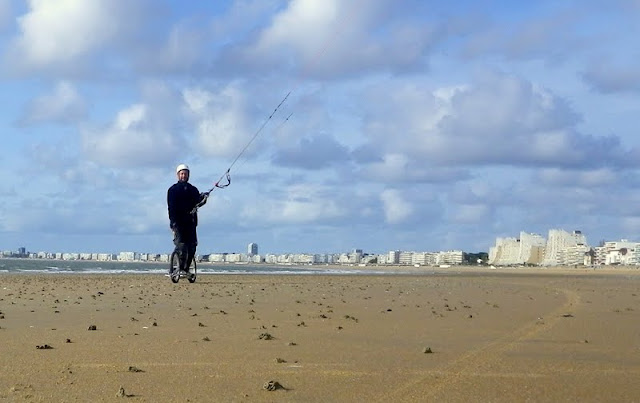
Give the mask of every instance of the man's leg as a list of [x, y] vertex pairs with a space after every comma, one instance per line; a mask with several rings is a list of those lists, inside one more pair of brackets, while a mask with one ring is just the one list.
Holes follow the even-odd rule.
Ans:
[[179, 231], [174, 231], [174, 243], [175, 247], [174, 251], [177, 252], [179, 263], [179, 270], [185, 270], [185, 264], [188, 258], [188, 250], [183, 238], [184, 238]]
[[191, 266], [191, 263], [195, 257], [195, 255], [197, 244], [197, 235], [195, 226], [189, 228], [188, 233], [184, 240], [187, 254], [186, 260], [185, 271], [189, 270]]
[[187, 256], [185, 268], [185, 271], [189, 271], [192, 262], [195, 257], [196, 248], [196, 244], [192, 243], [190, 243], [186, 245]]

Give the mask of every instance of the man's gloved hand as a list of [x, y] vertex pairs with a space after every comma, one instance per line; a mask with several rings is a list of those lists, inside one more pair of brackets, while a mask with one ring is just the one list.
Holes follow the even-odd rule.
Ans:
[[202, 205], [206, 204], [207, 200], [209, 196], [209, 193], [207, 192], [203, 192], [205, 193], [200, 193], [200, 201], [198, 204], [198, 206], [202, 206]]

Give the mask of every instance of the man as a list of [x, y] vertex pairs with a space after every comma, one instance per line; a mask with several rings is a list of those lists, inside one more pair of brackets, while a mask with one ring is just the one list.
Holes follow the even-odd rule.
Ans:
[[168, 213], [170, 222], [170, 227], [174, 235], [174, 240], [175, 250], [178, 254], [181, 270], [188, 271], [195, 254], [197, 245], [197, 235], [196, 231], [197, 221], [197, 212], [193, 209], [206, 203], [208, 194], [200, 193], [196, 187], [189, 183], [190, 170], [188, 166], [184, 164], [179, 164], [176, 169], [176, 173], [178, 181], [168, 189], [167, 196]]

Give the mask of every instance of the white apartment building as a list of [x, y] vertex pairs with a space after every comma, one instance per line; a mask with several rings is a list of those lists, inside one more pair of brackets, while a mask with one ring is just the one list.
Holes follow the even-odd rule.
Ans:
[[117, 260], [120, 261], [133, 261], [140, 260], [140, 253], [136, 252], [120, 252], [117, 256]]
[[399, 254], [398, 264], [403, 265], [408, 265], [412, 264], [412, 261], [414, 252], [406, 251], [401, 251]]
[[546, 243], [545, 239], [540, 235], [520, 231], [520, 238], [497, 238], [495, 246], [490, 248], [489, 255], [489, 259], [488, 263], [498, 265], [533, 264], [538, 264], [542, 261], [541, 257]]
[[438, 254], [431, 252], [415, 252], [412, 256], [412, 264], [415, 265], [429, 266], [433, 266], [437, 264], [437, 260]]
[[561, 264], [559, 252], [568, 247], [572, 247], [580, 245], [588, 245], [586, 238], [580, 231], [576, 230], [570, 233], [564, 230], [556, 229], [551, 229], [549, 232], [544, 255], [543, 265], [548, 266], [558, 265]]
[[558, 250], [556, 255], [558, 261], [557, 265], [564, 265], [568, 266], [573, 265], [585, 265], [585, 255], [589, 252], [591, 248], [586, 245], [575, 245], [573, 246], [569, 246]]
[[463, 251], [455, 250], [450, 251], [432, 252], [398, 251], [393, 251], [386, 254], [376, 255], [375, 258], [378, 264], [388, 264], [432, 266], [447, 264], [453, 265], [462, 263], [464, 254]]
[[454, 265], [461, 264], [463, 260], [463, 251], [457, 250], [453, 250], [449, 251], [444, 251], [436, 253], [436, 260], [437, 258], [436, 264], [443, 264]]
[[631, 242], [625, 239], [618, 241], [610, 241], [606, 242], [601, 246], [595, 248], [595, 265], [635, 265], [640, 264], [640, 244], [636, 242]]
[[396, 251], [390, 251], [388, 254], [386, 261], [387, 264], [397, 264], [399, 263], [400, 255], [400, 251], [398, 250], [394, 250]]
[[310, 254], [295, 254], [293, 257], [294, 263], [309, 264], [313, 264], [314, 262], [314, 255]]
[[546, 248], [546, 239], [538, 234], [528, 233], [521, 231], [520, 234], [520, 257], [524, 263], [533, 264], [540, 264], [543, 259], [543, 255]]
[[348, 253], [343, 253], [339, 255], [338, 262], [336, 263], [341, 264], [351, 264], [356, 263], [356, 262], [352, 260], [352, 259]]
[[106, 261], [117, 260], [117, 255], [106, 253], [99, 253], [97, 254], [96, 255], [96, 259], [94, 260], [101, 261]]
[[384, 253], [386, 254], [382, 254], [376, 255], [378, 265], [384, 265], [389, 264], [388, 261], [389, 257], [388, 253]]
[[220, 263], [225, 262], [225, 259], [226, 253], [211, 253], [210, 255], [209, 253], [208, 260], [209, 262], [213, 262]]
[[242, 256], [242, 254], [234, 253], [228, 253], [230, 254], [226, 254], [225, 259], [226, 262], [233, 263], [238, 263], [243, 261]]
[[490, 248], [489, 255], [489, 263], [499, 265], [509, 265], [522, 263], [519, 261], [520, 247], [518, 238], [508, 237], [505, 238], [497, 237], [495, 246]]

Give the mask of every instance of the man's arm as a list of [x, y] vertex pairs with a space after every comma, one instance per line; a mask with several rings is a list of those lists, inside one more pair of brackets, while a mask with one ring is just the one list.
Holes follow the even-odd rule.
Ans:
[[168, 214], [170, 223], [170, 227], [173, 231], [177, 226], [176, 222], [175, 203], [175, 202], [173, 193], [171, 188], [169, 188], [167, 192], [167, 198]]

